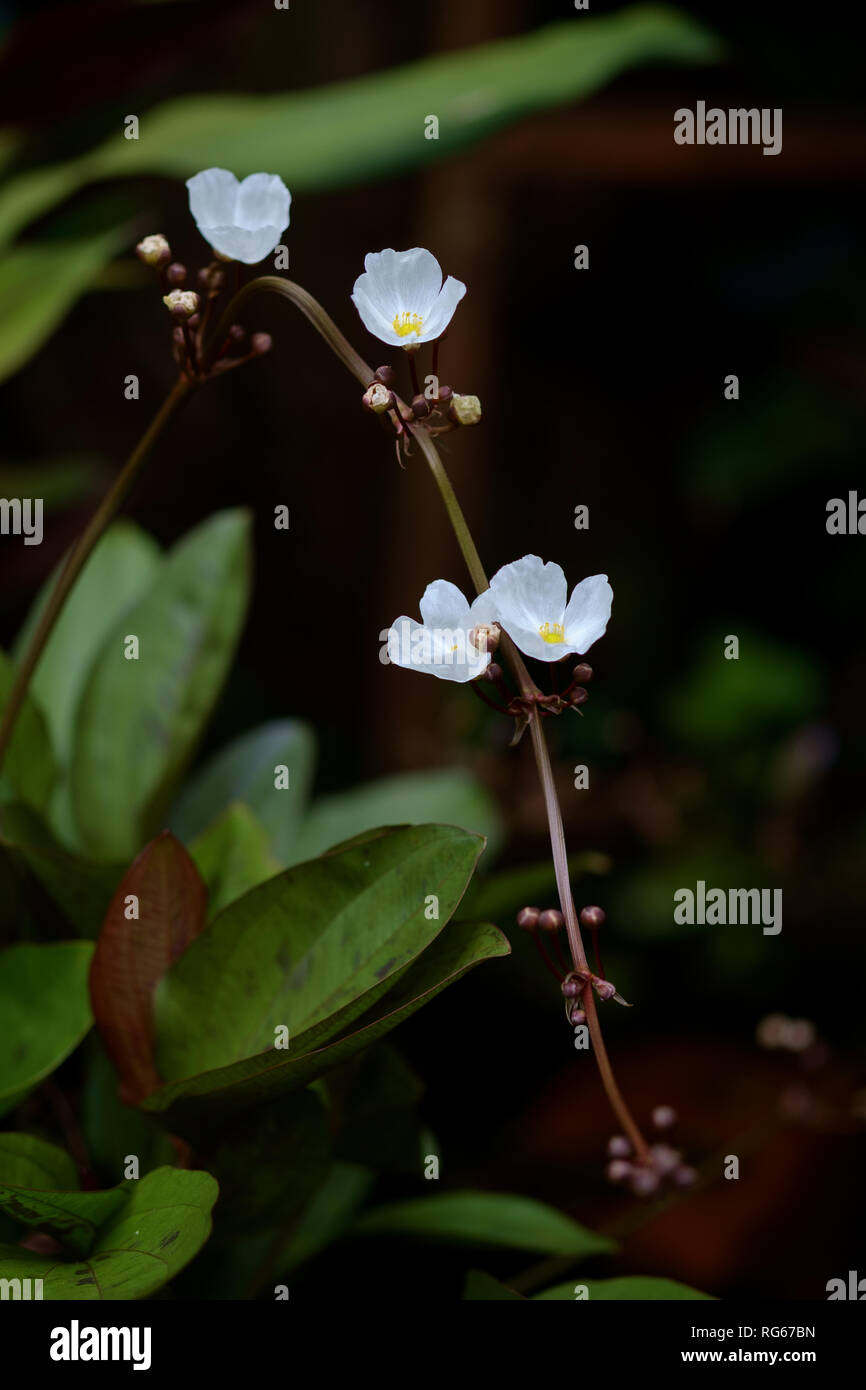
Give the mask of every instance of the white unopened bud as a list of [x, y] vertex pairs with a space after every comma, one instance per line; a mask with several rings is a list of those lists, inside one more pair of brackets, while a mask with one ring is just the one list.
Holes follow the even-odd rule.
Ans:
[[200, 300], [196, 292], [176, 289], [163, 297], [163, 302], [175, 318], [182, 319], [188, 319], [198, 312]]
[[500, 635], [499, 624], [491, 623], [489, 624], [480, 624], [471, 630], [469, 636], [470, 643], [481, 653], [493, 653], [499, 645]]
[[153, 234], [145, 237], [136, 247], [136, 253], [141, 261], [151, 266], [155, 267], [165, 263], [171, 258], [171, 250], [167, 240], [162, 234]]
[[482, 410], [479, 398], [473, 395], [459, 395], [455, 393], [452, 398], [449, 410], [450, 415], [458, 424], [466, 426], [477, 424], [482, 419]]
[[364, 407], [378, 414], [382, 414], [391, 408], [393, 402], [392, 391], [382, 383], [375, 382], [369, 386], [362, 399]]

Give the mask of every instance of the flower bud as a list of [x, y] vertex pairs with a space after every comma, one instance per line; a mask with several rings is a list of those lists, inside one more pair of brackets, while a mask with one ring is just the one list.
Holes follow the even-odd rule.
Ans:
[[677, 1115], [673, 1108], [667, 1105], [661, 1105], [654, 1108], [652, 1112], [652, 1122], [655, 1127], [660, 1129], [669, 1128], [676, 1124], [677, 1120]]
[[573, 680], [581, 684], [586, 684], [592, 679], [593, 673], [591, 666], [586, 663], [580, 663], [574, 667], [572, 674]]
[[377, 368], [374, 374], [374, 379], [383, 385], [390, 386], [394, 378], [394, 370], [390, 365], [386, 364]]
[[609, 981], [595, 977], [592, 982], [599, 998], [603, 1001], [608, 1001], [614, 998], [616, 994], [615, 986]]
[[252, 335], [250, 342], [250, 350], [255, 355], [262, 355], [266, 353], [271, 349], [273, 341], [271, 335], [263, 332], [259, 332]]
[[584, 1024], [586, 1021], [586, 1015], [583, 1009], [576, 1005], [571, 1009], [570, 1018], [571, 1024], [576, 1026]]
[[197, 283], [201, 289], [212, 294], [217, 294], [223, 287], [225, 283], [225, 273], [218, 265], [210, 265], [199, 270], [197, 277]]
[[672, 1173], [672, 1180], [676, 1186], [685, 1188], [693, 1185], [697, 1179], [698, 1175], [695, 1169], [687, 1165], [681, 1165]]
[[246, 330], [241, 324], [234, 324], [230, 326], [227, 335], [232, 342], [237, 345], [241, 344], [246, 338]]
[[459, 395], [455, 393], [452, 397], [448, 413], [450, 418], [462, 426], [476, 425], [481, 419], [482, 415], [481, 403], [477, 396], [469, 395]]
[[159, 267], [171, 259], [171, 251], [167, 239], [160, 234], [146, 236], [136, 247], [136, 254], [142, 262], [153, 267]]
[[182, 287], [186, 280], [187, 271], [185, 266], [178, 262], [169, 265], [165, 273], [167, 283], [175, 287]]
[[610, 1138], [607, 1147], [607, 1152], [609, 1157], [616, 1158], [623, 1158], [631, 1155], [631, 1145], [629, 1140], [623, 1135], [615, 1135]]
[[393, 407], [393, 393], [384, 383], [374, 382], [368, 388], [361, 400], [365, 408], [377, 414], [381, 414]]
[[640, 1168], [635, 1170], [631, 1178], [630, 1185], [633, 1194], [637, 1196], [650, 1196], [658, 1190], [660, 1179], [656, 1172], [648, 1168]]
[[419, 394], [412, 397], [411, 407], [413, 415], [417, 418], [423, 418], [429, 414], [430, 410], [430, 403], [423, 394]]
[[485, 674], [486, 678], [492, 682], [498, 682], [502, 677], [502, 669], [498, 664], [491, 662], [486, 669]]
[[175, 318], [188, 321], [199, 309], [199, 296], [194, 292], [175, 289], [163, 297], [163, 302]]
[[650, 1147], [650, 1161], [656, 1172], [662, 1176], [667, 1176], [671, 1174], [682, 1164], [682, 1154], [667, 1145], [659, 1144]]
[[542, 911], [539, 917], [538, 924], [539, 928], [546, 931], [556, 931], [561, 929], [564, 924], [564, 918], [560, 911], [553, 909], [547, 909]]
[[469, 641], [480, 653], [493, 653], [499, 645], [500, 635], [500, 629], [497, 623], [488, 624], [480, 624], [471, 630], [469, 636]]
[[583, 990], [584, 986], [579, 980], [572, 978], [568, 978], [563, 981], [561, 988], [563, 996], [567, 999], [574, 999], [579, 997]]
[[581, 925], [590, 930], [596, 930], [604, 924], [606, 917], [604, 910], [597, 906], [586, 906], [580, 910], [579, 918]]
[[449, 403], [452, 399], [454, 395], [453, 388], [447, 385], [439, 386], [437, 397], [437, 402], [444, 405]]
[[578, 707], [587, 701], [588, 697], [588, 692], [584, 687], [580, 686], [573, 689], [569, 697], [571, 706]]
[[516, 920], [519, 927], [526, 930], [532, 930], [537, 926], [540, 914], [539, 910], [535, 907], [528, 906], [523, 908], [518, 912]]
[[632, 1165], [628, 1162], [622, 1159], [615, 1159], [606, 1166], [606, 1175], [608, 1180], [615, 1183], [624, 1181], [632, 1175]]

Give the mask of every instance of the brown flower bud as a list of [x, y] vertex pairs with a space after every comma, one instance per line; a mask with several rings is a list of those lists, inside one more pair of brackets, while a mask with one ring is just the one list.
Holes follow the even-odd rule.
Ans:
[[546, 909], [540, 913], [538, 924], [541, 929], [547, 931], [556, 931], [561, 929], [564, 925], [564, 919], [560, 911], [553, 909]]
[[377, 368], [374, 374], [374, 379], [383, 385], [390, 386], [394, 378], [394, 370], [390, 365], [386, 364]]
[[259, 332], [252, 335], [250, 342], [250, 350], [255, 355], [262, 355], [266, 353], [271, 349], [273, 341], [271, 335], [263, 332]]
[[537, 926], [540, 914], [539, 910], [535, 907], [528, 906], [523, 908], [518, 912], [516, 920], [519, 927], [526, 930], [532, 930]]
[[587, 701], [588, 697], [588, 692], [584, 687], [578, 686], [573, 690], [568, 698], [572, 706], [578, 707]]
[[419, 394], [412, 397], [411, 407], [413, 415], [417, 418], [423, 418], [429, 414], [430, 410], [430, 404], [423, 394]]
[[186, 267], [178, 262], [169, 265], [165, 272], [166, 280], [168, 284], [174, 287], [179, 287], [183, 286], [186, 280], [187, 272]]
[[586, 684], [591, 681], [593, 674], [591, 666], [586, 663], [580, 663], [574, 667], [572, 674], [573, 680], [582, 684]]
[[590, 930], [595, 930], [599, 928], [604, 924], [606, 917], [604, 910], [597, 906], [586, 906], [580, 910], [579, 918], [581, 925]]

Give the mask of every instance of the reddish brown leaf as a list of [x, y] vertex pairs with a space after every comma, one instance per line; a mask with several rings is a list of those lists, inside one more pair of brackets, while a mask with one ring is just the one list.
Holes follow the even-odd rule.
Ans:
[[[120, 1094], [125, 1103], [136, 1104], [162, 1084], [154, 1066], [153, 1035], [153, 999], [157, 983], [205, 926], [207, 891], [196, 867], [183, 845], [167, 831], [147, 845], [125, 874], [108, 909], [94, 952], [89, 979], [91, 1000], [95, 1023], [121, 1079]], [[134, 907], [128, 900], [133, 897], [138, 899], [138, 918], [126, 916]]]

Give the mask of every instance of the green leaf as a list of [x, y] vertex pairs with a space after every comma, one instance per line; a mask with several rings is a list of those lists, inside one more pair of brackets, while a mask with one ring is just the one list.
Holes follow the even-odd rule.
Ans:
[[4, 1132], [0, 1134], [0, 1184], [16, 1188], [73, 1189], [79, 1187], [78, 1174], [74, 1160], [62, 1149], [46, 1141], [26, 1133]]
[[[46, 720], [36, 702], [28, 695], [24, 700], [6, 757], [0, 782], [0, 798], [5, 801], [18, 799], [39, 810], [47, 805], [55, 781], [57, 770]], [[5, 708], [15, 676], [13, 665], [5, 653], [0, 652], [0, 709]]]
[[[77, 581], [46, 644], [30, 686], [44, 712], [58, 760], [67, 765], [71, 757], [76, 716], [88, 673], [106, 638], [121, 617], [153, 581], [161, 561], [158, 545], [134, 523], [123, 520], [115, 522], [98, 543]], [[66, 561], [65, 556], [42, 588], [17, 639], [13, 655], [18, 664]]]
[[616, 1248], [615, 1243], [587, 1229], [555, 1209], [533, 1199], [506, 1194], [468, 1190], [392, 1203], [363, 1214], [352, 1227], [353, 1234], [408, 1236], [452, 1243], [521, 1249], [541, 1254], [581, 1257], [610, 1252]]
[[[197, 94], [172, 100], [142, 114], [140, 140], [127, 142], [114, 137], [92, 152], [68, 163], [30, 170], [9, 181], [0, 205], [0, 245], [5, 244], [18, 229], [84, 184], [107, 178], [159, 174], [185, 179], [197, 170], [218, 164], [242, 176], [264, 168], [282, 175], [294, 193], [321, 190], [394, 174], [451, 155], [521, 117], [587, 96], [631, 65], [659, 60], [695, 64], [719, 58], [722, 46], [697, 21], [664, 6], [647, 5], [599, 18], [580, 16], [526, 34], [439, 55], [343, 83], [276, 95]], [[439, 139], [424, 140], [423, 121], [426, 112], [439, 115]]]
[[[51, 1236], [72, 1253], [83, 1256], [91, 1249], [98, 1230], [127, 1200], [127, 1189], [123, 1186], [104, 1191], [80, 1191], [74, 1164], [71, 1175], [66, 1174], [67, 1187], [55, 1185], [64, 1177], [61, 1160], [71, 1161], [63, 1152], [40, 1142], [42, 1148], [22, 1147], [20, 1141], [31, 1139], [26, 1135], [0, 1136], [0, 1208], [16, 1221], [32, 1230]], [[9, 1154], [8, 1140], [19, 1141], [17, 1154]], [[54, 1149], [53, 1155], [45, 1152]]]
[[95, 1025], [120, 1078], [122, 1100], [135, 1104], [161, 1084], [154, 1066], [153, 1005], [154, 990], [173, 962], [177, 961], [204, 928], [206, 920], [206, 890], [197, 869], [183, 845], [167, 831], [146, 846], [123, 877], [110, 904], [93, 953], [89, 979], [90, 996]]
[[118, 1096], [118, 1075], [97, 1038], [92, 1035], [85, 1046], [85, 1075], [79, 1103], [79, 1120], [86, 1150], [94, 1170], [110, 1185], [123, 1179], [128, 1155], [135, 1154], [139, 1160], [139, 1170], [145, 1172], [164, 1164], [171, 1164], [176, 1156], [170, 1137], [153, 1120], [135, 1107], [123, 1103]]
[[247, 892], [280, 872], [281, 865], [270, 855], [267, 832], [247, 805], [238, 802], [233, 804], [190, 845], [190, 851], [208, 891], [208, 918], [212, 919], [233, 902]]
[[87, 976], [93, 949], [90, 942], [64, 942], [46, 945], [22, 944], [0, 951], [0, 1016], [3, 1020], [4, 1035], [13, 1044], [0, 1049], [0, 1116], [9, 1111], [72, 1052], [88, 1031], [92, 1022], [87, 986]]
[[377, 780], [314, 802], [291, 849], [291, 863], [297, 863], [312, 858], [369, 830], [383, 826], [435, 823], [458, 826], [485, 836], [487, 843], [486, 861], [493, 857], [502, 837], [501, 820], [494, 801], [472, 774], [462, 769], [431, 770], [425, 772], [401, 774]]
[[485, 924], [451, 922], [380, 1003], [368, 1011], [345, 1036], [305, 1054], [289, 1052], [281, 1062], [278, 1053], [264, 1054], [163, 1087], [143, 1103], [146, 1110], [161, 1114], [164, 1125], [173, 1133], [192, 1133], [208, 1129], [255, 1102], [298, 1089], [348, 1061], [356, 1052], [381, 1038], [481, 961], [510, 953], [508, 943], [496, 927]]
[[462, 1296], [464, 1301], [527, 1301], [518, 1292], [509, 1288], [485, 1272], [478, 1270], [470, 1270], [467, 1275]]
[[365, 1166], [335, 1162], [323, 1186], [314, 1195], [297, 1223], [291, 1240], [279, 1261], [280, 1275], [285, 1275], [307, 1262], [338, 1239], [349, 1226], [374, 1185], [375, 1175]]
[[0, 843], [21, 859], [40, 882], [61, 912], [79, 933], [88, 937], [95, 937], [101, 925], [115, 889], [125, 870], [126, 864], [94, 862], [74, 853], [62, 846], [36, 813], [21, 805], [0, 807]]
[[0, 257], [0, 303], [4, 304], [0, 323], [0, 382], [18, 370], [54, 331], [73, 304], [124, 241], [124, 228], [115, 228], [81, 237], [27, 243], [6, 251]]
[[[301, 721], [288, 719], [269, 722], [243, 735], [218, 752], [197, 772], [183, 792], [169, 818], [169, 824], [178, 836], [187, 842], [199, 835], [233, 802], [242, 802], [251, 809], [269, 837], [269, 852], [284, 868], [292, 861], [292, 851], [311, 786], [315, 759], [315, 737], [312, 729]], [[290, 786], [278, 789], [275, 785], [276, 767], [287, 767]]]
[[208, 1150], [208, 1162], [220, 1187], [220, 1199], [215, 1215], [215, 1237], [223, 1242], [292, 1223], [328, 1175], [331, 1148], [328, 1118], [319, 1095], [305, 1089], [245, 1114], [243, 1126], [229, 1128], [220, 1142]]
[[[583, 1301], [583, 1287], [588, 1291], [588, 1301], [712, 1301], [712, 1297], [684, 1285], [668, 1279], [639, 1276], [598, 1280], [580, 1281], [573, 1279], [533, 1296], [535, 1300], [560, 1301]], [[581, 1293], [581, 1299], [576, 1300], [576, 1287]]]
[[42, 1278], [44, 1300], [134, 1300], [149, 1297], [171, 1279], [200, 1250], [211, 1230], [210, 1213], [218, 1194], [217, 1184], [208, 1173], [162, 1167], [128, 1186], [129, 1200], [100, 1230], [89, 1257], [61, 1263], [55, 1255], [46, 1256], [8, 1245], [0, 1245], [0, 1278]]
[[[293, 868], [265, 883], [225, 910], [167, 974], [157, 993], [158, 1070], [169, 1081], [264, 1053], [273, 1066], [275, 1030], [288, 1027], [291, 1050], [324, 1042], [376, 1000], [435, 937], [456, 909], [483, 846], [481, 838], [450, 827], [427, 826], [382, 832], [374, 842]], [[439, 897], [438, 919], [427, 917], [428, 896]]]
[[[235, 651], [247, 604], [249, 585], [249, 515], [235, 510], [216, 514], [183, 539], [169, 554], [152, 586], [110, 631], [91, 670], [81, 701], [71, 773], [73, 803], [84, 843], [93, 854], [103, 858], [132, 858], [158, 828], [212, 709]], [[139, 642], [139, 659], [124, 659], [124, 636], [135, 635]]]

